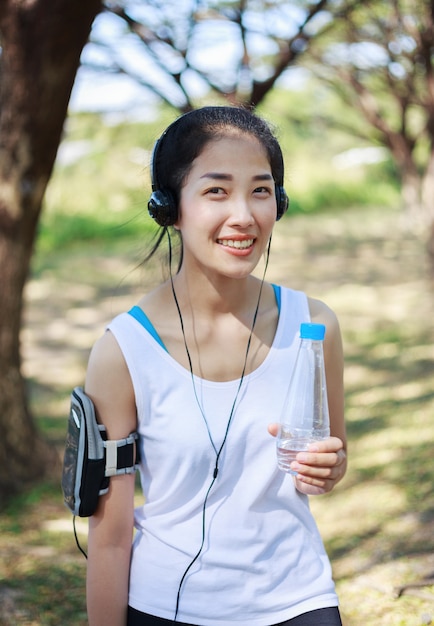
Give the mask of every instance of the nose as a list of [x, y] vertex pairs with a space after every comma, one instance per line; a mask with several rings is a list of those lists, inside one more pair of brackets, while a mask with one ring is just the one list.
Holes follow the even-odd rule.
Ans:
[[245, 227], [251, 225], [254, 221], [254, 219], [249, 201], [243, 196], [239, 195], [239, 196], [233, 198], [229, 220], [229, 223], [234, 226]]

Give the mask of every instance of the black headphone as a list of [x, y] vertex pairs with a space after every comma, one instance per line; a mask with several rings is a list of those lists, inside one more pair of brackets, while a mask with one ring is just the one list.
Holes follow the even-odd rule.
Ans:
[[160, 226], [165, 227], [175, 224], [178, 218], [178, 205], [174, 194], [168, 189], [159, 189], [156, 163], [160, 145], [170, 126], [155, 143], [152, 154], [151, 161], [151, 176], [152, 192], [148, 202], [148, 210], [149, 214]]
[[[178, 219], [178, 204], [174, 195], [171, 190], [159, 188], [157, 172], [157, 165], [158, 155], [162, 141], [170, 129], [177, 121], [176, 119], [155, 143], [151, 159], [151, 176], [152, 192], [148, 204], [148, 210], [149, 214], [156, 222], [159, 226], [166, 227], [175, 224]], [[277, 208], [276, 220], [279, 220], [287, 210], [289, 205], [289, 199], [283, 185], [275, 183], [275, 193]]]

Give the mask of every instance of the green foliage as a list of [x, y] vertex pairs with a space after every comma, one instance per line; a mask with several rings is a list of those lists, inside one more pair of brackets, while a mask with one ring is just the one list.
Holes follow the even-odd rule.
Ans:
[[146, 235], [149, 230], [149, 221], [146, 214], [146, 200], [149, 194], [149, 176], [148, 167], [152, 145], [159, 131], [153, 124], [132, 124], [122, 123], [115, 125], [104, 123], [104, 119], [95, 114], [83, 114], [70, 117], [65, 139], [60, 148], [58, 161], [46, 195], [45, 207], [40, 224], [38, 243], [38, 251], [47, 252], [83, 240], [116, 240], [127, 237]]
[[[291, 201], [290, 212], [295, 213], [313, 213], [340, 210], [361, 206], [378, 206], [395, 207], [399, 205], [400, 197], [399, 186], [393, 162], [389, 159], [375, 163], [363, 163], [363, 150], [376, 148], [364, 138], [368, 135], [368, 130], [356, 116], [352, 116], [332, 93], [311, 82], [302, 91], [275, 91], [270, 94], [263, 108], [258, 111], [274, 123], [284, 153], [286, 165], [286, 185]], [[332, 115], [334, 119], [344, 118], [354, 126], [355, 132], [350, 134], [342, 129], [331, 128], [330, 121]], [[351, 152], [354, 148], [360, 151], [360, 163], [351, 165]]]
[[54, 212], [42, 219], [39, 235], [39, 251], [45, 252], [61, 248], [72, 243], [80, 243], [84, 241], [99, 240], [108, 241], [126, 237], [135, 236], [142, 233], [146, 234], [148, 230], [140, 212], [123, 222], [112, 213], [105, 216], [100, 213], [93, 215], [75, 214], [68, 215]]
[[377, 183], [372, 189], [366, 180], [361, 180], [352, 184], [342, 181], [325, 181], [322, 183], [312, 185], [312, 189], [308, 191], [301, 191], [297, 193], [292, 201], [291, 207], [291, 211], [297, 213], [301, 212], [312, 213], [323, 211], [345, 210], [351, 207], [362, 206], [392, 206], [397, 204], [399, 196], [390, 184], [385, 184]]
[[343, 19], [334, 19], [328, 31], [321, 36], [313, 38], [308, 50], [301, 60], [301, 64], [322, 81], [323, 89], [334, 90], [336, 101], [346, 102], [345, 116], [336, 116], [330, 111], [326, 114], [339, 126], [344, 124], [356, 132], [365, 124], [367, 136], [394, 150], [396, 161], [404, 178], [411, 162], [411, 167], [416, 166], [421, 174], [426, 173], [429, 166], [433, 134], [431, 115], [433, 103], [433, 93], [430, 87], [433, 67], [432, 4], [423, 0], [390, 3], [377, 0], [373, 2], [354, 2], [344, 3], [348, 9]]

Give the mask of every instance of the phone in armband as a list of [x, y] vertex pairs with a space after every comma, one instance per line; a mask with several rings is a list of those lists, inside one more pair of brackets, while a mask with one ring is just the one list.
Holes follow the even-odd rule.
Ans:
[[134, 473], [138, 468], [140, 457], [137, 432], [133, 432], [123, 439], [117, 440], [107, 440], [107, 433], [104, 425], [98, 424], [95, 409], [92, 401], [85, 393], [82, 387], [76, 387], [72, 390], [62, 473], [62, 488], [65, 504], [75, 517], [89, 517], [95, 512], [100, 495], [108, 493], [110, 476]]

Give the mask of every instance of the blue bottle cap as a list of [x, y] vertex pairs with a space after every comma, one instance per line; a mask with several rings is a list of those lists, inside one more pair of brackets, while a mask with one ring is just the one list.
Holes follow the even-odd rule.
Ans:
[[300, 326], [300, 339], [307, 339], [320, 341], [324, 339], [325, 335], [326, 328], [324, 324], [308, 323], [302, 323]]

